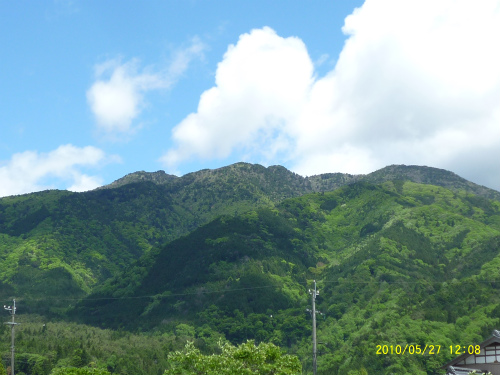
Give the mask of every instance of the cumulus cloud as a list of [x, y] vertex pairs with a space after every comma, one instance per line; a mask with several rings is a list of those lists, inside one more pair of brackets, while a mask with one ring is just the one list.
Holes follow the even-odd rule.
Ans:
[[[178, 143], [178, 147], [167, 152], [162, 159], [170, 168], [193, 156], [208, 158], [226, 158], [236, 147], [243, 146], [248, 153], [253, 153], [255, 146], [271, 140], [277, 135], [286, 133], [283, 128], [293, 120], [305, 99], [312, 81], [313, 66], [303, 42], [297, 38], [282, 38], [269, 28], [264, 28], [241, 36], [237, 45], [231, 45], [218, 66], [216, 74], [216, 86], [204, 92], [200, 99], [197, 113], [191, 114], [173, 129], [173, 139]], [[260, 153], [264, 151], [272, 155], [289, 146], [288, 136], [278, 138], [282, 145], [271, 141], [267, 150], [256, 150]]]
[[[103, 130], [107, 132], [127, 132], [131, 130], [132, 121], [135, 119], [144, 107], [144, 93], [150, 90], [167, 87], [170, 83], [157, 74], [145, 73], [141, 73], [137, 72], [138, 62], [139, 61], [135, 60], [122, 64], [117, 60], [110, 60], [95, 67], [97, 79], [87, 92], [87, 99], [91, 109], [96, 118], [98, 126]], [[108, 79], [103, 78], [105, 74], [110, 74]]]
[[136, 58], [124, 63], [117, 59], [111, 59], [95, 66], [95, 81], [87, 92], [87, 101], [100, 129], [107, 133], [128, 133], [135, 129], [132, 124], [146, 106], [145, 96], [150, 90], [165, 89], [171, 87], [175, 82], [185, 71], [193, 59], [202, 56], [205, 45], [197, 38], [193, 38], [189, 46], [176, 51], [169, 66], [156, 72], [150, 68], [146, 68], [140, 71], [140, 62]]
[[[201, 94], [197, 112], [190, 114], [171, 131], [175, 146], [166, 152], [161, 159], [167, 168], [174, 169], [190, 158], [224, 158], [230, 155], [249, 155], [255, 161], [286, 164], [302, 175], [339, 171], [353, 173], [364, 173], [394, 163], [427, 165], [450, 169], [470, 179], [475, 172], [477, 182], [500, 189], [500, 164], [487, 161], [500, 159], [500, 129], [499, 122], [500, 90], [500, 57], [496, 47], [500, 33], [500, 3], [496, 0], [473, 2], [465, 0], [447, 0], [438, 2], [427, 0], [368, 0], [346, 18], [343, 30], [347, 39], [334, 68], [323, 77], [317, 77], [304, 43], [297, 37], [282, 37], [268, 27], [241, 35], [238, 44], [230, 46], [217, 68], [215, 86]], [[479, 171], [488, 163], [495, 171], [486, 170], [478, 177]]]
[[90, 190], [102, 185], [102, 180], [97, 176], [90, 176], [80, 172], [80, 167], [97, 166], [110, 161], [117, 161], [117, 157], [107, 157], [102, 150], [91, 146], [81, 148], [68, 144], [47, 153], [39, 153], [35, 151], [28, 151], [14, 154], [10, 160], [0, 167], [0, 196], [20, 194], [54, 188], [52, 184], [46, 184], [49, 179], [66, 182], [69, 186], [68, 190], [77, 191], [83, 191]]

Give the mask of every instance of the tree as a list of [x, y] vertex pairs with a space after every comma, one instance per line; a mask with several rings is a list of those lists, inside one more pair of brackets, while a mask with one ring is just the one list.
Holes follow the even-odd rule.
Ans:
[[70, 365], [73, 367], [82, 367], [87, 366], [91, 359], [89, 355], [86, 351], [87, 350], [79, 348], [74, 350], [73, 355], [70, 361]]
[[271, 343], [260, 343], [257, 347], [252, 340], [250, 340], [236, 347], [228, 343], [219, 343], [221, 354], [204, 355], [194, 346], [193, 342], [188, 342], [183, 351], [178, 351], [168, 354], [170, 368], [166, 370], [164, 375], [188, 375], [192, 374], [201, 375], [291, 375], [300, 374], [302, 370], [301, 364], [298, 358], [292, 355], [283, 354], [280, 348]]
[[54, 368], [50, 374], [51, 375], [110, 375], [109, 371], [99, 368], [81, 367], [83, 368], [71, 367], [61, 367], [57, 368]]

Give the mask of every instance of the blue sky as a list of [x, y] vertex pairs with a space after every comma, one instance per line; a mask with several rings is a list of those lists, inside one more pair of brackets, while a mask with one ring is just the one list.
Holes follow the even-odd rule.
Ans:
[[479, 2], [410, 0], [256, 1], [82, 1], [61, 0], [33, 2], [0, 2], [0, 176], [0, 197], [53, 188], [84, 192], [138, 170], [154, 171], [162, 169], [177, 176], [204, 168], [217, 168], [239, 161], [269, 165], [280, 164], [302, 175], [332, 172], [367, 173], [391, 164], [417, 164], [447, 169], [477, 183], [500, 190], [500, 58], [496, 52], [500, 31], [500, 0]]

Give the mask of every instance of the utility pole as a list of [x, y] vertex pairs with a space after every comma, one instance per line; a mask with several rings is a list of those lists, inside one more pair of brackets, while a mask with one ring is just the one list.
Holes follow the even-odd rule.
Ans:
[[309, 290], [309, 292], [312, 296], [312, 313], [311, 311], [312, 319], [312, 332], [313, 354], [313, 374], [316, 375], [317, 371], [317, 352], [316, 331], [316, 315], [315, 300], [317, 295], [318, 297], [319, 293], [319, 292], [316, 288], [316, 282], [314, 279], [314, 290]]
[[15, 323], [16, 302], [14, 298], [13, 301], [13, 306], [5, 306], [4, 304], [4, 309], [11, 312], [12, 318], [12, 322], [6, 322], [5, 324], [11, 325], [11, 375], [15, 375], [14, 368], [15, 353], [14, 338], [14, 326], [19, 323]]

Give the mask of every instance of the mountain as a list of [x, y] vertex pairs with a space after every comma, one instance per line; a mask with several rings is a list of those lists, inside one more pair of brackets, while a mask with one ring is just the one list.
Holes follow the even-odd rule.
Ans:
[[500, 200], [500, 192], [468, 181], [452, 172], [446, 170], [423, 166], [392, 165], [366, 175], [360, 179], [374, 183], [381, 183], [393, 180], [405, 180], [417, 183], [441, 186], [453, 191], [465, 191], [481, 197], [491, 199]]
[[[222, 214], [236, 215], [257, 207], [272, 207], [285, 198], [301, 195], [311, 190], [310, 183], [306, 179], [278, 166], [266, 168], [259, 165], [240, 163], [215, 170], [204, 170], [181, 177], [170, 176], [162, 172], [148, 173], [140, 172], [126, 176], [106, 188], [83, 193], [75, 193], [54, 190], [0, 199], [0, 265], [0, 296], [24, 295], [26, 300], [47, 297], [80, 297], [87, 294], [96, 286], [130, 266], [133, 262], [160, 245], [186, 234]], [[41, 303], [35, 303], [36, 309], [49, 309], [54, 312], [66, 311], [53, 303], [48, 307]], [[325, 178], [322, 184], [328, 184], [333, 179]], [[58, 304], [68, 306], [63, 301]]]
[[[424, 166], [391, 165], [365, 175], [361, 174], [355, 175], [340, 173], [328, 173], [303, 177], [287, 170], [281, 166], [272, 166], [265, 168], [259, 165], [254, 165], [246, 163], [237, 163], [229, 166], [213, 170], [207, 169], [188, 174], [180, 178], [176, 176], [167, 174], [163, 171], [151, 172], [140, 171], [129, 174], [98, 189], [109, 188], [114, 188], [135, 182], [150, 181], [160, 185], [173, 183], [184, 186], [195, 181], [202, 182], [212, 179], [217, 180], [228, 173], [244, 182], [249, 182], [248, 177], [252, 177], [254, 182], [257, 177], [268, 172], [275, 174], [289, 183], [302, 186], [298, 194], [332, 191], [338, 188], [357, 181], [366, 181], [374, 183], [381, 183], [393, 180], [406, 180], [418, 183], [435, 185], [444, 187], [454, 191], [464, 190], [473, 194], [490, 199], [500, 200], [500, 192], [468, 181], [452, 172], [442, 169]], [[263, 189], [276, 188], [275, 184], [270, 186], [266, 178], [261, 180], [264, 184]]]
[[150, 172], [140, 171], [128, 174], [125, 176], [115, 181], [108, 185], [103, 186], [97, 189], [107, 189], [116, 188], [127, 184], [147, 181], [152, 182], [156, 184], [166, 184], [179, 177], [172, 175], [170, 175], [161, 170], [155, 172]]
[[[447, 171], [425, 167], [391, 166], [367, 175], [354, 175], [335, 173], [306, 177], [300, 176], [280, 166], [265, 167], [246, 163], [239, 163], [213, 170], [203, 170], [178, 177], [160, 171], [152, 173], [138, 172], [128, 175], [101, 189], [82, 193], [54, 190], [0, 199], [0, 269], [0, 296], [16, 295], [58, 297], [70, 295], [76, 297], [84, 296], [106, 280], [119, 275], [134, 262], [165, 243], [187, 234], [221, 215], [237, 215], [261, 207], [274, 207], [285, 199], [315, 192], [327, 192], [357, 181], [383, 182], [393, 179], [414, 181], [444, 186], [457, 191], [465, 190], [478, 195], [499, 199], [500, 193], [471, 183]], [[57, 307], [51, 305], [50, 310], [59, 311]]]
[[[273, 208], [262, 208], [235, 216], [222, 216], [159, 249], [150, 261], [141, 263], [118, 279], [107, 283], [76, 308], [73, 316], [85, 322], [108, 327], [149, 330], [184, 323], [211, 328], [237, 343], [249, 339], [274, 342], [307, 358], [310, 351], [310, 322], [304, 310], [309, 305], [307, 289], [315, 278], [321, 291], [317, 308], [325, 314], [319, 321], [318, 333], [324, 354], [320, 363], [321, 373], [346, 373], [350, 368], [362, 366], [370, 373], [431, 373], [452, 356], [445, 351], [455, 342], [478, 342], [496, 326], [500, 309], [500, 203], [464, 192], [456, 192], [437, 186], [396, 180], [377, 185], [361, 181], [327, 193], [315, 193], [285, 200]], [[376, 355], [377, 345], [427, 344], [440, 345], [444, 353], [439, 357], [420, 358], [382, 357]]]
[[[436, 367], [450, 359], [449, 345], [480, 342], [498, 324], [500, 272], [500, 201], [486, 197], [498, 197], [498, 192], [471, 183], [447, 171], [427, 167], [391, 166], [367, 175], [328, 174], [304, 178], [279, 166], [269, 167], [240, 163], [223, 168], [196, 172], [181, 177], [137, 172], [106, 188], [84, 193], [49, 191], [0, 199], [0, 294], [5, 301], [16, 296], [24, 311], [120, 330], [145, 331], [152, 335], [174, 335], [212, 344], [222, 335], [236, 344], [249, 339], [273, 342], [302, 357], [306, 370], [310, 369], [310, 317], [305, 311], [311, 301], [307, 290], [315, 279], [321, 292], [318, 301], [318, 336], [321, 343], [320, 374], [337, 374], [366, 369], [370, 373], [437, 373]], [[377, 356], [377, 345], [407, 344], [442, 345], [441, 356]]]

